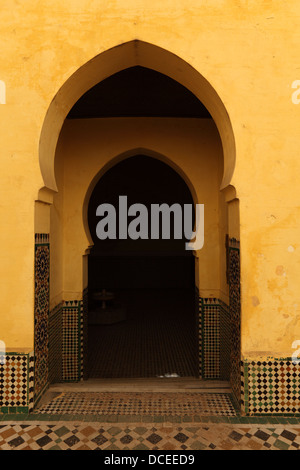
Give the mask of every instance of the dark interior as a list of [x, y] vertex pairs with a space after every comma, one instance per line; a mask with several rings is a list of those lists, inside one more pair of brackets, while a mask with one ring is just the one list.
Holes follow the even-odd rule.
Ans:
[[69, 112], [68, 119], [111, 117], [136, 117], [140, 116], [159, 117], [211, 118], [210, 114], [203, 104], [198, 100], [196, 96], [183, 86], [176, 81], [156, 71], [140, 66], [135, 66], [119, 72], [109, 77], [93, 87], [81, 97]]
[[96, 225], [99, 218], [95, 215], [98, 204], [109, 203], [117, 208], [119, 195], [127, 195], [128, 206], [134, 203], [143, 203], [150, 210], [150, 205], [155, 203], [180, 204], [194, 204], [188, 187], [181, 177], [168, 165], [156, 159], [142, 155], [137, 155], [119, 163], [105, 173], [96, 186], [91, 196], [88, 211], [89, 226], [94, 242], [94, 246], [89, 256], [89, 312], [99, 308], [99, 302], [93, 298], [93, 294], [104, 289], [114, 294], [114, 300], [106, 302], [109, 308], [123, 309], [126, 313], [126, 319], [115, 324], [105, 325], [89, 324], [89, 355], [90, 377], [153, 377], [171, 373], [181, 376], [197, 376], [197, 356], [196, 351], [197, 339], [194, 297], [194, 258], [192, 252], [185, 250], [185, 239], [155, 240], [130, 240], [99, 240], [96, 235]]

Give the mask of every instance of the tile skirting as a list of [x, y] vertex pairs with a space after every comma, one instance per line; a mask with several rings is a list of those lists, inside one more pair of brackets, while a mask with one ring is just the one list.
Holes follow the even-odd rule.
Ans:
[[83, 378], [84, 368], [84, 351], [85, 343], [84, 336], [85, 326], [83, 300], [70, 300], [60, 302], [57, 306], [52, 309], [49, 316], [49, 383], [60, 382], [77, 382]]
[[0, 413], [23, 413], [32, 410], [34, 406], [34, 358], [33, 353], [5, 353], [4, 360], [0, 365]]
[[241, 404], [242, 410], [246, 415], [275, 414], [295, 414], [300, 413], [300, 363], [293, 364], [291, 358], [279, 359], [269, 359], [265, 361], [253, 361], [245, 359], [241, 362]]
[[61, 302], [57, 305], [50, 311], [49, 316], [49, 364], [48, 362], [49, 370], [48, 375], [49, 383], [61, 382], [62, 378], [62, 343], [63, 335], [62, 320], [63, 302]]
[[203, 379], [218, 379], [229, 380], [230, 374], [230, 324], [229, 307], [218, 298], [200, 298], [201, 306], [199, 310], [201, 326], [201, 375]]
[[34, 261], [35, 279], [34, 302], [34, 350], [35, 360], [34, 365], [35, 369], [34, 392], [34, 400], [38, 401], [40, 397], [44, 392], [47, 387], [48, 381], [48, 360], [49, 324], [49, 303], [50, 281], [50, 238], [48, 233], [35, 233], [35, 256]]

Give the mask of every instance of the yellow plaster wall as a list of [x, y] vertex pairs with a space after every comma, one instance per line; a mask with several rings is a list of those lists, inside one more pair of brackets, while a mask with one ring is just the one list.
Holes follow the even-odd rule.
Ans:
[[299, 142], [300, 107], [291, 102], [291, 84], [299, 78], [300, 7], [299, 0], [286, 1], [270, 0], [259, 2], [252, 0], [151, 0], [113, 0], [109, 2], [90, 0], [27, 0], [23, 2], [3, 0], [0, 6], [1, 67], [0, 78], [6, 85], [6, 104], [0, 104], [1, 179], [0, 192], [1, 207], [0, 256], [1, 299], [0, 336], [10, 348], [33, 348], [34, 271], [34, 209], [38, 191], [44, 185], [39, 166], [39, 142], [43, 122], [52, 99], [64, 83], [78, 68], [103, 51], [131, 40], [138, 39], [161, 47], [180, 57], [206, 78], [222, 99], [232, 123], [236, 147], [236, 166], [232, 184], [236, 187], [240, 205], [241, 268], [242, 284], [242, 352], [245, 357], [292, 356], [292, 341], [300, 338], [299, 280], [300, 276], [299, 218], [300, 196], [297, 178], [300, 173]]

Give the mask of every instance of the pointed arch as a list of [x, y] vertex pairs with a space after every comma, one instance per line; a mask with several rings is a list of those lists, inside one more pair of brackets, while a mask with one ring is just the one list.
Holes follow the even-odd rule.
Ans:
[[98, 55], [80, 67], [62, 86], [51, 102], [44, 120], [40, 137], [39, 148], [40, 167], [44, 185], [41, 189], [41, 193], [57, 191], [57, 187], [54, 169], [54, 163], [56, 147], [60, 132], [66, 117], [73, 106], [83, 94], [95, 85], [106, 78], [124, 69], [138, 65], [155, 70], [172, 78], [190, 90], [204, 105], [208, 110], [213, 118], [217, 127], [222, 141], [224, 160], [223, 178], [220, 189], [224, 189], [229, 185], [233, 175], [235, 164], [235, 143], [233, 131], [230, 119], [226, 109], [219, 95], [206, 78], [184, 60], [172, 53], [155, 45], [137, 40], [133, 40], [108, 50]]
[[192, 183], [188, 177], [179, 166], [174, 163], [171, 159], [164, 155], [156, 151], [150, 149], [142, 148], [135, 148], [124, 152], [121, 154], [116, 156], [109, 161], [94, 177], [90, 183], [84, 199], [82, 210], [82, 216], [83, 224], [88, 242], [89, 242], [89, 246], [93, 245], [92, 237], [90, 233], [88, 222], [88, 209], [89, 201], [95, 187], [104, 174], [113, 167], [122, 161], [136, 155], [144, 155], [155, 159], [161, 161], [166, 164], [179, 174], [186, 184], [192, 196], [195, 205], [199, 203], [197, 193]]

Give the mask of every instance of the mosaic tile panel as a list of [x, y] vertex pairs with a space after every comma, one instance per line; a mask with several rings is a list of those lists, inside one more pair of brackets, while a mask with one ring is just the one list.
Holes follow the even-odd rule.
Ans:
[[65, 301], [63, 306], [62, 321], [63, 338], [62, 339], [62, 381], [78, 381], [81, 377], [81, 364], [82, 330], [82, 302], [77, 300], [72, 301]]
[[290, 359], [274, 359], [267, 361], [244, 361], [242, 365], [243, 370], [242, 377], [242, 407], [246, 414], [262, 414], [266, 413], [279, 414], [285, 413], [289, 414], [300, 413], [300, 364], [294, 365]]
[[216, 298], [200, 298], [201, 305], [199, 308], [199, 313], [201, 320], [201, 337], [200, 348], [202, 360], [202, 377], [206, 379], [220, 379], [229, 380], [230, 356], [230, 334], [231, 336], [229, 309], [225, 303]]
[[49, 319], [49, 383], [76, 381], [83, 379], [84, 363], [86, 359], [84, 351], [87, 346], [87, 334], [85, 325], [87, 325], [87, 310], [84, 309], [84, 302], [76, 300], [72, 301], [63, 301], [50, 312]]
[[49, 306], [50, 255], [49, 234], [35, 234], [35, 304], [34, 311], [35, 325], [34, 329], [35, 343], [35, 400], [37, 400], [44, 390], [48, 383], [48, 328]]
[[203, 331], [202, 340], [202, 363], [203, 377], [206, 379], [214, 379], [220, 377], [220, 325], [219, 304], [219, 300], [215, 298], [202, 298], [202, 333]]
[[34, 407], [34, 393], [35, 367], [35, 361], [34, 354], [33, 352], [28, 355], [28, 408], [30, 412]]
[[62, 323], [63, 301], [56, 306], [56, 307], [52, 309], [49, 315], [49, 383], [61, 382], [62, 378], [62, 340], [63, 332]]
[[195, 327], [198, 332], [198, 340], [197, 349], [196, 353], [198, 357], [198, 374], [199, 378], [202, 378], [202, 302], [199, 294], [199, 290], [195, 285], [195, 298], [194, 302], [195, 308], [195, 322], [196, 326]]
[[50, 312], [49, 319], [49, 383], [80, 381], [83, 377], [84, 367], [87, 343], [87, 291], [85, 294], [85, 302], [77, 300], [63, 301]]
[[7, 413], [12, 411], [19, 412], [25, 412], [33, 408], [34, 390], [34, 359], [33, 354], [24, 354], [12, 353], [10, 354], [6, 354], [4, 363], [0, 365], [0, 411], [3, 413]]
[[81, 379], [88, 379], [88, 289], [86, 288], [83, 292], [82, 308], [81, 329], [81, 349], [82, 353], [81, 358]]
[[230, 361], [231, 351], [231, 339], [230, 316], [229, 307], [225, 303], [220, 300], [219, 303], [220, 316], [219, 314], [220, 322], [220, 379], [228, 381], [230, 378], [230, 371], [231, 365]]
[[235, 239], [229, 239], [229, 295], [231, 327], [231, 368], [230, 379], [233, 392], [239, 404], [241, 400], [241, 372], [240, 368], [241, 364], [240, 330], [240, 243]]

